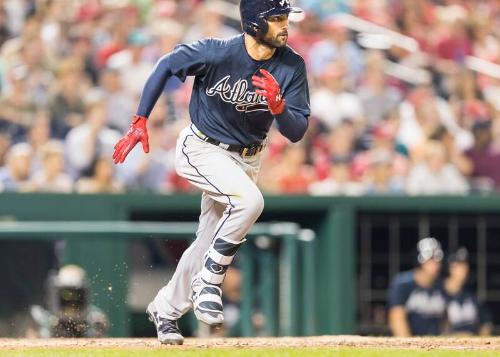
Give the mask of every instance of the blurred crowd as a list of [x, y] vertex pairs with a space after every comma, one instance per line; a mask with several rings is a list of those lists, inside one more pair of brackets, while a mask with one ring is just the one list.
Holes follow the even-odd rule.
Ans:
[[[294, 3], [306, 9], [305, 14], [291, 23], [289, 44], [305, 58], [308, 70], [312, 113], [306, 138], [297, 144], [289, 144], [275, 129], [271, 130], [263, 159], [259, 184], [264, 192], [280, 194], [343, 195], [402, 194], [416, 195], [484, 193], [500, 189], [500, 3], [495, 0], [298, 0]], [[228, 37], [241, 32], [235, 0], [0, 0], [0, 188], [6, 191], [37, 192], [118, 192], [144, 190], [167, 193], [191, 191], [192, 187], [176, 175], [172, 161], [177, 133], [189, 122], [188, 108], [192, 78], [183, 83], [176, 78], [170, 79], [148, 122], [151, 151], [146, 156], [138, 146], [122, 166], [113, 166], [111, 159], [113, 145], [126, 130], [136, 109], [142, 87], [159, 57], [171, 51], [176, 44], [195, 41], [204, 37]]]

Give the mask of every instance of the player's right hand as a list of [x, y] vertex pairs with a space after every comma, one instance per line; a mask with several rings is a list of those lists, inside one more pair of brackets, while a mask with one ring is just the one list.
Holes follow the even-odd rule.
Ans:
[[132, 123], [129, 130], [124, 137], [119, 140], [114, 147], [113, 160], [115, 164], [123, 163], [125, 159], [129, 153], [135, 146], [139, 141], [141, 142], [144, 152], [147, 153], [149, 152], [149, 147], [147, 127], [146, 126], [147, 118], [139, 115], [134, 115]]

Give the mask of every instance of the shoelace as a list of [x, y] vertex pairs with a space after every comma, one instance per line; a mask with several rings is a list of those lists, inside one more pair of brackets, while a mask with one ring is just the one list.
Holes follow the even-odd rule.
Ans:
[[158, 318], [159, 324], [159, 328], [160, 332], [165, 333], [175, 333], [180, 334], [180, 330], [178, 329], [176, 321], [171, 320], [164, 318], [160, 317]]

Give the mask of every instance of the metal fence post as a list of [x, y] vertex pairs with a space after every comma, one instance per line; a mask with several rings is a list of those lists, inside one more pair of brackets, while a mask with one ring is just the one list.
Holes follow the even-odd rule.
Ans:
[[299, 234], [299, 244], [301, 255], [301, 264], [302, 272], [301, 281], [302, 303], [302, 307], [301, 311], [303, 315], [302, 322], [303, 329], [302, 334], [308, 336], [316, 335], [316, 290], [315, 255], [315, 241], [316, 235], [314, 231], [309, 229], [302, 229]]
[[241, 316], [240, 314], [242, 334], [244, 337], [253, 336], [254, 334], [252, 315], [254, 304], [254, 287], [253, 280], [254, 274], [253, 251], [251, 242], [246, 242], [242, 247], [240, 253], [240, 263], [241, 265], [243, 282], [242, 283], [241, 306]]
[[280, 224], [276, 224], [271, 231], [275, 234], [283, 237], [281, 244], [279, 262], [280, 260], [279, 274], [280, 284], [279, 288], [280, 308], [280, 321], [279, 325], [280, 335], [289, 336], [294, 336], [298, 335], [299, 319], [299, 303], [298, 248], [297, 243], [298, 225], [289, 223], [284, 223]]
[[267, 236], [258, 236], [255, 241], [257, 248], [259, 249], [256, 257], [258, 261], [259, 279], [259, 300], [261, 311], [265, 318], [264, 334], [267, 336], [273, 336], [277, 334], [278, 316], [277, 310], [278, 302], [277, 295], [278, 283], [277, 260], [274, 256], [273, 248], [276, 242], [276, 241]]

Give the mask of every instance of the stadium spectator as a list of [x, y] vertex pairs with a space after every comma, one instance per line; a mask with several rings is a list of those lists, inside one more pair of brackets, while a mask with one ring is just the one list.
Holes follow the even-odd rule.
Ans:
[[58, 141], [53, 140], [48, 142], [41, 147], [41, 169], [34, 172], [32, 182], [33, 190], [41, 192], [53, 192], [68, 193], [72, 191], [73, 185], [73, 181], [71, 177], [64, 172], [65, 157], [64, 156], [64, 144]]
[[33, 151], [32, 172], [37, 170], [41, 167], [42, 159], [42, 148], [50, 139], [50, 121], [49, 114], [43, 110], [39, 110], [36, 115], [32, 124], [28, 127], [27, 132], [23, 141], [26, 141], [31, 147]]
[[105, 103], [98, 98], [92, 100], [87, 104], [85, 112], [85, 121], [71, 130], [66, 137], [66, 152], [69, 165], [78, 178], [89, 170], [96, 157], [100, 155], [109, 155], [112, 151], [114, 144], [119, 137], [119, 133], [114, 130], [108, 128], [104, 125], [107, 121], [107, 109]]
[[389, 326], [393, 335], [397, 337], [403, 337], [423, 335], [438, 335], [442, 332], [446, 306], [445, 294], [438, 280], [444, 254], [438, 241], [434, 238], [422, 238], [417, 245], [417, 267], [413, 270], [399, 273], [392, 281], [388, 292]]
[[394, 87], [389, 85], [387, 76], [384, 71], [385, 61], [383, 54], [379, 51], [371, 50], [366, 57], [367, 61], [366, 70], [361, 80], [361, 84], [358, 88], [357, 93], [361, 101], [366, 119], [368, 125], [377, 125], [388, 113], [396, 108], [402, 97], [400, 92]]
[[309, 185], [308, 190], [311, 195], [320, 195], [359, 196], [363, 194], [365, 189], [362, 183], [353, 181], [351, 163], [348, 158], [336, 157], [338, 158], [333, 157], [330, 166], [328, 176], [322, 180], [313, 182]]
[[353, 162], [353, 170], [354, 176], [358, 179], [363, 179], [370, 166], [376, 161], [383, 162], [389, 164], [390, 172], [390, 176], [394, 176], [396, 180], [400, 180], [406, 176], [410, 166], [408, 158], [398, 150], [404, 152], [404, 148], [398, 146], [396, 141], [397, 125], [396, 121], [387, 120], [374, 127], [372, 131], [370, 148], [356, 155]]
[[448, 257], [448, 276], [444, 282], [447, 300], [447, 333], [457, 335], [476, 335], [487, 336], [491, 335], [492, 329], [492, 320], [489, 312], [486, 306], [478, 301], [475, 295], [466, 286], [470, 270], [469, 263], [468, 252], [466, 248], [462, 247]]
[[334, 62], [342, 62], [346, 64], [348, 85], [354, 84], [362, 73], [364, 62], [362, 53], [358, 46], [350, 39], [350, 34], [347, 28], [336, 19], [329, 19], [323, 23], [322, 33], [324, 34], [324, 40], [318, 42], [311, 48], [307, 57], [310, 68], [310, 72], [315, 76], [320, 77], [329, 63]]
[[340, 124], [341, 120], [348, 119], [353, 120], [360, 128], [363, 124], [364, 116], [361, 102], [358, 96], [345, 90], [345, 66], [339, 62], [333, 62], [326, 65], [324, 71], [319, 79], [320, 85], [314, 92], [311, 97], [311, 109], [315, 116], [319, 118], [327, 127], [331, 129]]
[[366, 171], [363, 178], [366, 187], [365, 194], [370, 195], [378, 195], [383, 194], [385, 195], [400, 194], [404, 193], [404, 180], [403, 176], [394, 175], [394, 153], [388, 150], [380, 149], [371, 152], [369, 166]]
[[467, 157], [470, 159], [473, 167], [471, 176], [472, 178], [471, 184], [474, 191], [487, 192], [500, 188], [500, 147], [493, 144], [493, 125], [496, 136], [500, 135], [500, 120], [496, 119], [492, 125], [492, 121], [480, 121], [474, 124], [473, 129], [475, 140], [474, 147], [466, 152]]
[[6, 155], [11, 145], [11, 139], [9, 135], [4, 133], [0, 133], [0, 167], [4, 166], [6, 162]]
[[350, 0], [301, 0], [301, 6], [304, 10], [312, 12], [323, 19], [326, 19], [330, 17], [339, 13], [347, 13], [351, 11], [351, 5], [352, 5]]
[[207, 37], [220, 38], [226, 38], [238, 34], [237, 30], [226, 25], [225, 26], [223, 14], [226, 10], [223, 2], [209, 2], [205, 1], [200, 4], [195, 11], [193, 21], [193, 25], [189, 27], [189, 28], [183, 39], [182, 43], [188, 43], [196, 41], [201, 38]]
[[8, 15], [4, 4], [1, 4], [0, 7], [0, 48], [6, 40], [11, 37], [11, 35], [10, 30], [8, 26]]
[[469, 187], [466, 178], [462, 175], [456, 167], [448, 161], [446, 150], [444, 145], [438, 141], [429, 141], [425, 144], [423, 156], [423, 161], [415, 165], [410, 171], [408, 175], [406, 189], [408, 194], [413, 195], [428, 195], [451, 194], [462, 195], [468, 193]]
[[32, 97], [32, 93], [28, 90], [27, 82], [29, 78], [28, 68], [23, 65], [12, 67], [8, 76], [10, 85], [8, 90], [5, 95], [0, 98], [0, 127], [1, 131], [9, 134], [17, 142], [26, 132], [26, 128], [33, 123], [36, 111], [36, 103]]
[[114, 178], [114, 167], [111, 159], [108, 153], [96, 156], [91, 163], [88, 170], [88, 174], [78, 180], [75, 186], [77, 192], [82, 194], [99, 193], [118, 193], [123, 192], [123, 187], [119, 181]]
[[306, 193], [309, 185], [314, 179], [314, 170], [308, 165], [306, 165], [306, 158], [305, 151], [301, 145], [290, 145], [285, 147], [279, 164], [273, 169], [277, 192], [289, 194], [302, 194]]
[[[145, 31], [135, 30], [128, 35], [126, 46], [119, 51], [110, 56], [107, 67], [118, 71], [121, 77], [121, 83], [125, 91], [131, 96], [134, 101], [138, 100], [144, 84], [153, 68], [155, 59], [147, 58], [145, 55], [146, 46], [150, 43], [150, 37]], [[131, 102], [128, 106], [135, 104]]]
[[425, 84], [414, 89], [400, 106], [401, 123], [398, 135], [398, 139], [407, 147], [414, 158], [419, 159], [428, 139], [442, 126], [446, 128], [450, 134], [454, 136], [455, 143], [458, 149], [462, 151], [466, 149], [472, 145], [472, 139], [470, 134], [461, 129], [455, 116], [448, 102], [444, 99], [436, 95], [433, 88]]
[[33, 154], [32, 148], [27, 143], [19, 143], [12, 146], [7, 153], [6, 158], [6, 165], [0, 168], [0, 189], [7, 191], [18, 191], [22, 192], [31, 190], [30, 176], [31, 172], [31, 165]]
[[135, 96], [125, 89], [122, 84], [122, 79], [119, 72], [113, 69], [106, 69], [101, 72], [100, 79], [100, 94], [107, 107], [107, 126], [120, 132], [128, 130], [130, 118], [133, 114], [136, 103]]
[[71, 129], [79, 125], [83, 122], [85, 108], [83, 100], [85, 91], [88, 87], [84, 82], [85, 74], [84, 76], [82, 63], [73, 59], [65, 59], [57, 66], [57, 80], [54, 91], [48, 106], [51, 116], [52, 133], [56, 138], [63, 139]]

